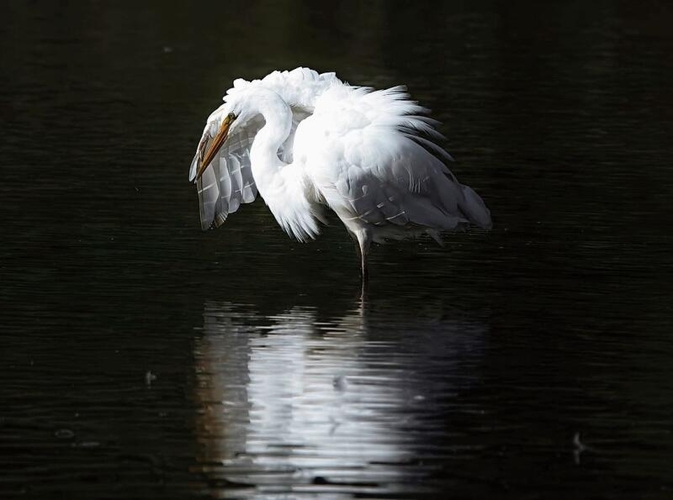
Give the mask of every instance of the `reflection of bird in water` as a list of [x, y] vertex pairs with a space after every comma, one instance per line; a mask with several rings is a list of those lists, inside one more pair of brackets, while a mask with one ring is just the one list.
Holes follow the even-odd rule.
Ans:
[[[360, 303], [335, 319], [319, 319], [316, 308], [295, 306], [273, 315], [262, 315], [253, 307], [208, 301], [205, 305], [203, 335], [195, 344], [195, 357], [198, 373], [195, 397], [200, 407], [196, 427], [201, 467], [216, 489], [224, 478], [229, 486], [254, 487], [257, 493], [292, 491], [303, 486], [325, 484], [335, 493], [338, 487], [350, 492], [403, 493], [399, 489], [408, 488], [411, 499], [420, 480], [437, 471], [430, 466], [420, 465], [428, 452], [436, 463], [442, 452], [438, 444], [445, 436], [447, 405], [453, 405], [456, 389], [467, 390], [471, 383], [462, 363], [468, 363], [472, 377], [476, 377], [483, 350], [485, 326], [464, 321], [397, 316], [390, 323], [372, 322], [367, 308]], [[456, 450], [444, 450], [455, 460]]]
[[424, 115], [426, 110], [408, 99], [404, 87], [378, 90], [348, 85], [331, 73], [319, 74], [303, 67], [289, 72], [274, 72], [259, 81], [236, 80], [224, 99], [225, 103], [209, 116], [188, 176], [197, 183], [202, 227], [219, 226], [244, 203], [253, 202], [259, 192], [284, 231], [301, 241], [316, 238], [320, 231], [318, 221], [324, 221], [322, 210], [326, 206], [333, 210], [359, 245], [363, 280], [367, 275], [367, 255], [371, 242], [428, 234], [441, 243], [439, 232], [455, 230], [471, 224], [486, 228], [491, 226], [490, 212], [476, 192], [459, 182], [446, 166], [451, 156], [434, 142], [442, 136], [434, 128], [435, 122]]

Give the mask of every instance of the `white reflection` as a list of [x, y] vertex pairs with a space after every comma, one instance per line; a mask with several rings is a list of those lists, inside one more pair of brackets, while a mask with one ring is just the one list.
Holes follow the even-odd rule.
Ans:
[[[319, 323], [314, 309], [296, 307], [278, 315], [263, 317], [252, 309], [225, 303], [209, 302], [205, 304], [203, 337], [198, 341], [195, 354], [198, 373], [197, 399], [202, 408], [197, 427], [202, 468], [212, 483], [212, 493], [218, 496], [262, 495], [266, 492], [293, 491], [319, 492], [326, 488], [334, 492], [368, 492], [385, 493], [406, 491], [404, 485], [411, 476], [422, 476], [426, 471], [418, 465], [419, 440], [424, 438], [423, 431], [442, 432], [441, 419], [434, 429], [428, 429], [426, 421], [433, 412], [444, 411], [432, 398], [443, 397], [455, 390], [450, 374], [463, 356], [478, 358], [484, 330], [458, 322], [413, 320], [409, 325], [397, 322], [373, 332], [367, 325], [367, 314], [359, 306], [335, 322]], [[429, 380], [428, 367], [440, 371]]]

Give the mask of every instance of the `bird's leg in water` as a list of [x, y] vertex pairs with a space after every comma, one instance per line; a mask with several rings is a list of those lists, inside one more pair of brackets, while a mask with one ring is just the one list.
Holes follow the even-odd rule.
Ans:
[[360, 299], [360, 304], [361, 306], [366, 303], [368, 292], [368, 282], [364, 280], [362, 280], [361, 285], [360, 294], [359, 301]]

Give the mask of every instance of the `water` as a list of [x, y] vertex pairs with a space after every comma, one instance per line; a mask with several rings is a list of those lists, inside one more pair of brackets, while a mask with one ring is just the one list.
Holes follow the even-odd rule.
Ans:
[[[671, 7], [662, 1], [630, 6], [623, 2], [502, 5], [496, 2], [340, 3], [329, 11], [311, 2], [215, 2], [190, 6], [170, 2], [91, 3], [8, 2], [1, 6], [0, 179], [2, 243], [0, 247], [0, 492], [3, 498], [569, 498], [670, 498], [673, 481], [673, 382], [670, 296], [673, 265], [669, 234], [673, 124]], [[374, 248], [371, 259], [372, 284], [365, 302], [360, 301], [356, 249], [337, 221], [314, 243], [302, 246], [284, 236], [261, 201], [244, 207], [218, 231], [200, 232], [195, 189], [186, 181], [187, 169], [205, 118], [235, 77], [255, 77], [301, 64], [338, 73], [348, 81], [382, 87], [402, 83], [442, 121], [459, 179], [477, 189], [493, 210], [494, 230], [455, 235], [443, 249], [426, 240]]]

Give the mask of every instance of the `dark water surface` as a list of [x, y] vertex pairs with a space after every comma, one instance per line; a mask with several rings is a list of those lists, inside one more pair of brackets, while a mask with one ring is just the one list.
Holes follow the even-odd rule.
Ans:
[[[0, 8], [0, 197], [0, 498], [108, 498], [671, 498], [673, 492], [672, 192], [673, 188], [673, 10], [668, 2], [614, 2], [417, 2], [335, 3], [329, 12], [315, 2], [208, 2], [189, 6], [174, 2], [4, 2]], [[200, 232], [195, 188], [187, 182], [187, 169], [205, 119], [235, 77], [252, 77], [300, 65], [338, 72], [346, 81], [383, 87], [402, 83], [442, 121], [458, 177], [481, 193], [493, 212], [494, 230], [455, 235], [443, 249], [426, 240], [374, 248], [370, 295], [361, 303], [355, 247], [337, 222], [312, 244], [293, 243], [281, 231], [262, 202], [242, 207], [219, 231]]]

